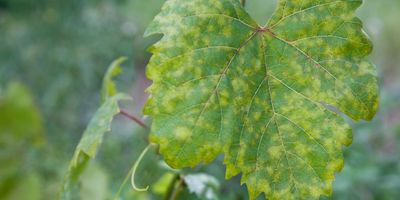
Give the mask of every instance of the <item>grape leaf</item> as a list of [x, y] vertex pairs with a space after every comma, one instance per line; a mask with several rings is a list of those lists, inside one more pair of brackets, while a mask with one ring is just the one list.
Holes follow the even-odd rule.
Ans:
[[89, 160], [94, 158], [97, 152], [99, 146], [102, 142], [104, 134], [111, 130], [111, 124], [114, 116], [120, 112], [118, 105], [118, 102], [122, 100], [129, 100], [130, 98], [127, 94], [119, 93], [115, 95], [106, 99], [102, 106], [97, 110], [94, 116], [91, 120], [82, 137], [77, 147], [76, 147], [74, 155], [70, 163], [67, 174], [66, 174], [63, 185], [60, 195], [60, 199], [72, 199], [73, 192], [79, 177], [82, 173], [86, 167]]
[[96, 112], [86, 128], [80, 141], [76, 148], [72, 159], [69, 165], [68, 170], [64, 178], [60, 194], [60, 199], [64, 200], [75, 199], [75, 192], [77, 189], [77, 185], [78, 179], [86, 168], [89, 161], [94, 158], [103, 139], [104, 133], [111, 131], [111, 124], [113, 119], [120, 111], [118, 104], [119, 101], [132, 99], [128, 95], [123, 93], [118, 93], [116, 85], [113, 79], [122, 72], [120, 65], [128, 58], [122, 57], [112, 62], [103, 78], [102, 93], [102, 104]]
[[361, 0], [279, 0], [277, 9], [265, 26], [259, 26], [236, 0], [168, 0], [145, 32], [146, 36], [159, 33], [165, 36], [149, 49], [153, 54], [147, 68], [147, 75], [154, 83], [147, 89], [151, 95], [144, 109], [144, 113], [153, 117], [150, 140], [160, 145], [160, 151], [168, 164], [175, 168], [194, 166], [201, 162], [208, 163], [221, 153], [225, 154], [226, 174], [227, 179], [242, 172], [242, 182], [247, 185], [251, 200], [263, 192], [268, 199], [317, 199], [322, 195], [330, 195], [335, 172], [343, 168], [342, 146], [352, 142], [351, 128], [341, 116], [329, 108], [333, 107], [354, 120], [371, 120], [375, 114], [378, 106], [378, 91], [374, 65], [367, 58], [373, 48], [362, 28], [362, 23], [355, 15], [355, 10], [362, 4]]
[[109, 97], [113, 96], [117, 94], [117, 88], [115, 83], [113, 80], [113, 78], [121, 74], [123, 71], [120, 65], [127, 60], [127, 57], [121, 57], [116, 60], [112, 62], [103, 78], [102, 89], [102, 100], [103, 102]]

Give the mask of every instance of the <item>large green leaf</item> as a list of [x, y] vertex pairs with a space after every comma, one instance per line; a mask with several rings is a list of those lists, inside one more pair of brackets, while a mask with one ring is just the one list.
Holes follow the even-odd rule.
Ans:
[[237, 0], [168, 0], [147, 30], [146, 35], [161, 33], [165, 36], [150, 49], [153, 54], [146, 74], [154, 83], [148, 90], [152, 94], [145, 107], [145, 113], [153, 117], [151, 141], [160, 145], [160, 151], [168, 164], [175, 168], [194, 166], [203, 161], [208, 163], [221, 153], [225, 153], [226, 175], [227, 179], [242, 172], [242, 182], [247, 184], [251, 200], [264, 191], [268, 199], [318, 199], [321, 194], [330, 195], [335, 172], [343, 168], [342, 145], [349, 145], [352, 140], [351, 129], [342, 117], [328, 108], [334, 107], [354, 120], [371, 119], [377, 111], [377, 86], [374, 66], [367, 60], [373, 46], [362, 30], [362, 23], [355, 16], [355, 10], [361, 5], [361, 0], [279, 0], [278, 8], [265, 26], [259, 26], [246, 12]]

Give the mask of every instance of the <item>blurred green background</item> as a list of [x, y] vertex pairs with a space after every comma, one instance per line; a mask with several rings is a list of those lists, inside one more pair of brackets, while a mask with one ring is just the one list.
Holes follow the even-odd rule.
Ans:
[[[126, 56], [130, 59], [123, 64], [124, 72], [117, 80], [119, 89], [132, 95], [135, 102], [122, 105], [132, 113], [141, 117], [141, 111], [146, 95], [143, 91], [149, 84], [144, 75], [145, 66], [150, 56], [145, 49], [160, 37], [142, 38], [144, 29], [161, 7], [163, 0], [66, 0], [0, 0], [0, 199], [17, 200], [56, 199], [69, 161], [85, 127], [99, 105], [101, 82], [108, 65], [119, 56]], [[352, 146], [345, 149], [345, 168], [335, 179], [333, 196], [325, 199], [379, 199], [390, 200], [400, 199], [400, 25], [400, 0], [365, 0], [357, 15], [364, 21], [365, 30], [373, 40], [375, 48], [371, 59], [376, 63], [380, 79], [381, 92], [379, 112], [372, 122], [354, 123], [354, 141]], [[146, 131], [119, 115], [112, 126], [113, 132], [107, 134], [98, 156], [84, 173], [79, 182], [81, 190], [76, 193], [75, 199], [110, 199], [117, 191], [133, 163], [146, 145]], [[246, 188], [239, 185], [239, 177], [224, 181], [224, 168], [221, 157], [208, 166], [200, 166], [194, 169], [184, 169], [182, 173], [186, 175], [186, 186], [179, 199], [247, 199]], [[151, 184], [150, 192], [141, 193], [133, 192], [128, 184], [120, 195], [120, 199], [162, 199], [174, 172], [164, 166], [157, 154], [151, 153], [138, 170], [137, 179], [139, 185]], [[247, 0], [247, 11], [263, 25], [275, 8], [276, 0]], [[207, 188], [199, 192], [199, 186]]]

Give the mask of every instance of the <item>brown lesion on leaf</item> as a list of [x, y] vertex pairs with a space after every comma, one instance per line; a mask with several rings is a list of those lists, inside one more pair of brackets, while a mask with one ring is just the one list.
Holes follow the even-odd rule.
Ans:
[[270, 30], [266, 27], [260, 27], [255, 31], [260, 32], [269, 32]]
[[260, 27], [256, 29], [256, 32], [261, 33], [267, 33], [274, 37], [276, 37], [275, 33], [271, 32], [273, 31], [267, 27]]

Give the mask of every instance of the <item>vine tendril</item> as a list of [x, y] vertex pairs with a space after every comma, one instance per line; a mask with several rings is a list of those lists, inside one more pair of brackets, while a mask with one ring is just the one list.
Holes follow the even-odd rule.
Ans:
[[135, 183], [135, 177], [136, 171], [138, 167], [144, 156], [147, 152], [153, 145], [154, 144], [149, 144], [141, 153], [139, 157], [134, 164], [132, 169], [131, 182], [132, 188], [137, 191], [142, 192], [147, 191], [149, 188], [149, 186], [147, 186], [144, 188], [138, 188]]

